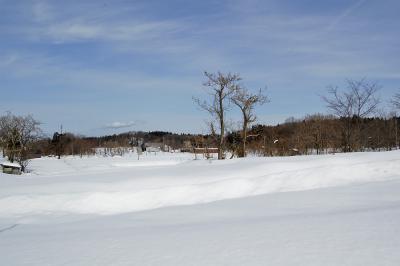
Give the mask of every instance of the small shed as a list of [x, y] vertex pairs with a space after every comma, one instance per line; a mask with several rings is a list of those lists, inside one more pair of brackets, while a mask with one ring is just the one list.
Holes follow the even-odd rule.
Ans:
[[22, 173], [21, 169], [22, 169], [21, 165], [18, 164], [18, 163], [2, 162], [4, 163], [0, 163], [1, 169], [2, 167], [2, 172], [7, 174], [11, 174], [20, 175]]
[[194, 148], [195, 159], [197, 159], [197, 154], [202, 154], [204, 158], [205, 158], [209, 159], [214, 158], [214, 154], [218, 154], [219, 150], [218, 148], [210, 147], [206, 147], [204, 148]]

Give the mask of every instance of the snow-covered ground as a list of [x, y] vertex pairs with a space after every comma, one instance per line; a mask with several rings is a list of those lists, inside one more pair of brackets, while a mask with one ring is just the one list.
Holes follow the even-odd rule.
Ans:
[[0, 251], [1, 265], [400, 265], [400, 151], [375, 153], [363, 153], [277, 158], [254, 158], [219, 161], [194, 160], [191, 154], [157, 154], [145, 155], [138, 161], [135, 155], [123, 157], [69, 157], [58, 160], [54, 158], [35, 159], [30, 163], [33, 173], [20, 176], [0, 174]]

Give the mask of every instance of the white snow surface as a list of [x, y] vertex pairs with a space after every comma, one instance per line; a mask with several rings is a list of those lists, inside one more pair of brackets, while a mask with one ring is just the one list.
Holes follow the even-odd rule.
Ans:
[[2, 162], [1, 165], [7, 167], [12, 167], [21, 168], [21, 165], [17, 163], [13, 162], [15, 163], [7, 162]]
[[30, 166], [32, 173], [19, 176], [0, 174], [0, 249], [1, 265], [400, 265], [400, 151], [391, 152], [340, 154], [333, 155], [235, 159], [221, 161], [193, 160], [193, 155], [177, 153], [144, 154], [138, 161], [135, 154], [122, 157], [88, 157], [44, 158], [32, 160]]

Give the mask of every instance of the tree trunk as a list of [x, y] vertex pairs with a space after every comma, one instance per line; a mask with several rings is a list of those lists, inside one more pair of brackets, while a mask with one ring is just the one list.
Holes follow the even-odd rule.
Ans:
[[218, 160], [220, 160], [224, 159], [223, 156], [224, 136], [225, 132], [224, 117], [223, 101], [222, 94], [223, 90], [221, 88], [221, 92], [219, 94], [219, 99], [220, 117], [220, 135], [218, 151]]
[[246, 152], [247, 136], [247, 128], [248, 122], [246, 118], [244, 117], [243, 123], [242, 136], [242, 150], [240, 152], [239, 157], [246, 157]]

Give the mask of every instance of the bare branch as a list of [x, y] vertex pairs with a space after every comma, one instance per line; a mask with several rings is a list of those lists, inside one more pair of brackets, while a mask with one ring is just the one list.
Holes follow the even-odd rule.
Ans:
[[[392, 101], [390, 101], [393, 106], [396, 110], [400, 110], [400, 92], [397, 93], [395, 94], [391, 100]], [[400, 91], [400, 89], [398, 90]]]

